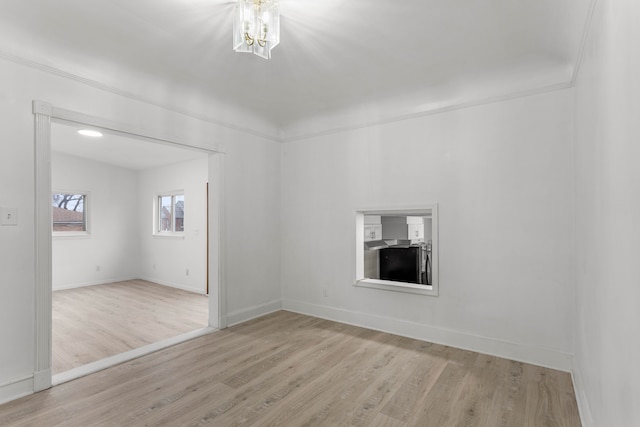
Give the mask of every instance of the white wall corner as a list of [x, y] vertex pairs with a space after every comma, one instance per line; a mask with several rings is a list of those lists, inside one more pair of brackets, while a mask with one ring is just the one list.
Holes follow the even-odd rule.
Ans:
[[73, 289], [86, 287], [103, 285], [112, 284], [125, 281], [135, 280], [140, 279], [136, 276], [124, 276], [120, 277], [115, 277], [101, 280], [97, 281], [85, 282], [76, 283], [57, 286], [54, 285], [53, 290], [54, 291]]
[[25, 377], [19, 378], [0, 385], [0, 404], [2, 404], [19, 398], [34, 393], [34, 380], [33, 376], [27, 376]]
[[227, 314], [227, 325], [232, 326], [256, 318], [278, 311], [282, 309], [282, 300], [278, 299], [270, 302], [234, 311]]
[[339, 322], [395, 334], [411, 338], [495, 356], [512, 360], [572, 373], [572, 355], [553, 349], [500, 340], [493, 338], [474, 335], [454, 330], [435, 327], [415, 322], [394, 318], [373, 315], [365, 313], [312, 304], [306, 302], [288, 299], [283, 299], [282, 309]]
[[202, 286], [194, 287], [190, 287], [180, 283], [175, 282], [167, 281], [150, 276], [145, 275], [141, 275], [131, 280], [142, 280], [154, 283], [160, 285], [190, 292], [198, 294], [205, 295], [205, 290], [206, 284], [202, 284]]
[[583, 427], [595, 427], [587, 397], [585, 391], [583, 380], [579, 369], [574, 360], [574, 368], [571, 373], [575, 396], [581, 421]]

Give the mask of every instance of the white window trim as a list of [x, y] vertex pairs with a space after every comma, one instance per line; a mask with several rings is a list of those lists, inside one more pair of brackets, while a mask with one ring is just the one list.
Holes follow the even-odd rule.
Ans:
[[[354, 286], [391, 291], [425, 295], [430, 296], [439, 296], [439, 273], [438, 262], [439, 258], [438, 223], [438, 203], [433, 203], [404, 209], [392, 208], [371, 208], [357, 209], [355, 213], [355, 218], [356, 264]], [[428, 286], [409, 283], [375, 279], [364, 278], [364, 215], [384, 215], [403, 214], [421, 216], [426, 212], [431, 212], [432, 224], [432, 247], [431, 260], [432, 284]]]
[[86, 239], [91, 237], [90, 226], [91, 223], [90, 218], [90, 204], [93, 202], [89, 191], [79, 191], [75, 190], [71, 191], [67, 190], [52, 190], [51, 194], [80, 194], [85, 196], [84, 207], [85, 231], [53, 231], [53, 221], [52, 216], [50, 221], [51, 225], [52, 238], [57, 240], [72, 239]]
[[174, 190], [170, 191], [156, 192], [153, 203], [153, 230], [152, 234], [154, 238], [167, 239], [177, 239], [179, 240], [184, 239], [185, 233], [184, 231], [174, 232], [176, 231], [159, 231], [159, 197], [164, 196], [175, 196], [180, 195], [184, 196], [184, 190]]

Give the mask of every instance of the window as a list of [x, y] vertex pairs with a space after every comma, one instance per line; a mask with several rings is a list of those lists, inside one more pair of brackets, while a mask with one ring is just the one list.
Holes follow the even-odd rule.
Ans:
[[88, 230], [87, 223], [87, 193], [52, 193], [52, 230], [55, 235], [78, 235], [87, 234]]
[[356, 275], [355, 286], [435, 296], [438, 296], [438, 221], [437, 204], [432, 204], [422, 208], [361, 210], [356, 212]]
[[184, 231], [184, 217], [185, 213], [184, 208], [184, 194], [180, 192], [181, 193], [168, 193], [162, 194], [157, 196], [156, 229], [156, 233], [161, 234], [182, 234]]

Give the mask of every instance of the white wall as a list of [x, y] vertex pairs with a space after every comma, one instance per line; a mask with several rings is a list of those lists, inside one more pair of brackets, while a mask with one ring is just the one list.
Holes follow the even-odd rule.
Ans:
[[[139, 172], [137, 214], [140, 236], [141, 261], [140, 266], [140, 277], [147, 280], [195, 292], [206, 293], [206, 266], [207, 220], [206, 215], [207, 207], [206, 186], [208, 179], [208, 159], [205, 154], [203, 158]], [[183, 190], [185, 198], [185, 229], [183, 238], [164, 237], [154, 235], [154, 201], [159, 194], [169, 192], [174, 190]]]
[[638, 278], [638, 261], [640, 257], [640, 119], [640, 56], [638, 48], [640, 37], [640, 3], [631, 0], [623, 1], [600, 0], [597, 5], [575, 91], [575, 163], [576, 293], [577, 315], [575, 323], [576, 347], [575, 378], [584, 427], [599, 426], [640, 426], [640, 285]]
[[[6, 60], [0, 59], [0, 107], [0, 142], [0, 206], [18, 208], [20, 220], [18, 227], [0, 227], [0, 377], [0, 402], [31, 391], [34, 366], [34, 280], [34, 121], [31, 101], [38, 99], [66, 109], [78, 111], [136, 128], [148, 133], [170, 136], [174, 140], [206, 148], [214, 148], [219, 144], [226, 144], [224, 189], [226, 225], [222, 243], [227, 249], [224, 262], [228, 287], [227, 306], [236, 321], [280, 306], [279, 208], [280, 198], [279, 181], [280, 145], [276, 142], [208, 121], [185, 116], [159, 107], [98, 89], [80, 82]], [[192, 105], [206, 104], [206, 100], [194, 99]], [[247, 260], [251, 261], [251, 268], [247, 268]]]
[[53, 290], [133, 279], [139, 276], [138, 267], [140, 255], [139, 232], [135, 221], [137, 217], [137, 173], [130, 170], [59, 153], [52, 153], [52, 191], [88, 192], [87, 203], [88, 220], [90, 232], [88, 236], [76, 237], [54, 237], [52, 243], [53, 262], [52, 266]]
[[[286, 308], [545, 365], [571, 370], [572, 342], [572, 178], [571, 173], [572, 91], [566, 90], [472, 108], [332, 134], [285, 144], [282, 151], [282, 256], [283, 304]], [[432, 202], [439, 202], [440, 234], [440, 297], [421, 296], [352, 286], [355, 278], [355, 210], [359, 208], [397, 208], [418, 206]], [[322, 297], [325, 287], [329, 297]]]
[[[226, 158], [226, 181], [233, 183], [233, 187], [227, 185], [226, 207], [225, 252], [227, 269], [226, 273], [227, 285], [229, 324], [237, 323], [248, 317], [255, 316], [265, 311], [281, 308], [280, 276], [281, 272], [280, 253], [281, 242], [280, 219], [280, 145], [252, 144], [244, 142], [229, 146]], [[273, 280], [277, 280], [277, 290], [273, 286]]]

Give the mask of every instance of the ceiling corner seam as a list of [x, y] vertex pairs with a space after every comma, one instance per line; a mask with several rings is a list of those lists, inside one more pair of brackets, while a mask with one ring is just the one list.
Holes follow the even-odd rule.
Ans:
[[44, 72], [53, 75], [71, 80], [91, 87], [136, 101], [151, 105], [179, 114], [195, 119], [203, 121], [232, 130], [248, 134], [275, 142], [283, 142], [279, 136], [262, 132], [249, 128], [214, 119], [209, 117], [186, 110], [157, 102], [113, 86], [69, 72], [57, 67], [43, 64], [42, 63], [0, 50], [0, 58], [4, 59], [8, 61]]
[[568, 81], [538, 88], [505, 94], [451, 105], [434, 109], [421, 111], [413, 113], [392, 116], [376, 120], [348, 125], [287, 137], [286, 135], [281, 137], [281, 143], [293, 143], [303, 140], [348, 131], [356, 130], [374, 126], [383, 125], [421, 117], [433, 115], [475, 107], [519, 98], [573, 88], [571, 81]]
[[571, 80], [569, 85], [574, 88], [583, 62], [584, 54], [586, 48], [586, 44], [592, 27], [593, 18], [598, 1], [599, 0], [591, 0], [590, 3], [585, 24], [582, 35], [582, 37]]

